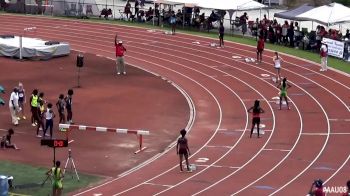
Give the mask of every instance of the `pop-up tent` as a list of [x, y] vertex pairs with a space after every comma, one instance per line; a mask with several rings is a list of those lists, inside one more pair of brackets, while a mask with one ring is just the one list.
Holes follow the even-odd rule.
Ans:
[[274, 17], [285, 19], [292, 20], [305, 21], [305, 19], [300, 19], [295, 17], [310, 10], [315, 8], [312, 6], [307, 5], [309, 4], [303, 4], [305, 5], [301, 5], [301, 6], [294, 9], [281, 12], [277, 13], [274, 14]]
[[296, 16], [296, 20], [302, 20], [315, 21], [321, 24], [329, 26], [336, 24], [347, 22], [350, 22], [350, 8], [347, 7], [337, 3], [331, 3], [331, 4], [318, 7]]
[[210, 0], [199, 0], [197, 4], [198, 7], [206, 8], [210, 9], [227, 10], [241, 10], [260, 9], [266, 7], [268, 6], [266, 6], [253, 0], [214, 0], [216, 1]]

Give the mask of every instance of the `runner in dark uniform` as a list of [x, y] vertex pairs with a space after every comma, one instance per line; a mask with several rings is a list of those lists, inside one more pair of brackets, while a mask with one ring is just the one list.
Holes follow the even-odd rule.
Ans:
[[12, 148], [18, 150], [19, 148], [15, 145], [17, 144], [13, 144], [11, 141], [11, 138], [14, 133], [14, 130], [13, 129], [9, 129], [8, 131], [8, 135], [7, 133], [5, 137], [4, 135], [2, 139], [1, 137], [1, 148]]
[[260, 114], [265, 112], [264, 111], [261, 107], [260, 109], [260, 102], [259, 100], [255, 100], [254, 106], [248, 109], [248, 112], [253, 114], [252, 123], [251, 131], [250, 136], [251, 139], [252, 135], [255, 125], [257, 125], [257, 130], [258, 138], [260, 138], [259, 132], [260, 118]]
[[186, 138], [185, 139], [186, 131], [187, 130], [183, 129], [180, 132], [180, 133], [182, 137], [179, 138], [177, 142], [177, 148], [176, 146], [177, 152], [178, 156], [179, 154], [180, 162], [180, 170], [182, 173], [183, 169], [182, 165], [183, 157], [184, 156], [186, 161], [187, 169], [188, 172], [192, 172], [189, 166], [188, 155], [190, 155], [190, 151], [188, 146], [188, 142]]
[[59, 118], [59, 123], [66, 123], [65, 115], [64, 111], [65, 105], [64, 96], [65, 95], [61, 94], [60, 93], [59, 98], [56, 104], [58, 110]]
[[19, 106], [21, 109], [22, 119], [24, 119], [25, 121], [26, 117], [24, 111], [24, 107], [25, 109], [24, 104], [26, 103], [25, 90], [23, 87], [23, 84], [21, 83], [19, 83], [18, 94], [19, 99], [18, 100]]

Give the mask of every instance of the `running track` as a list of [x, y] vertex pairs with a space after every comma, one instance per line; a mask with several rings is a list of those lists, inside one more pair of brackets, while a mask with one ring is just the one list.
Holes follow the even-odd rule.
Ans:
[[[326, 182], [326, 186], [343, 186], [349, 177], [350, 166], [350, 115], [349, 110], [350, 84], [349, 75], [330, 70], [324, 73], [319, 72], [319, 65], [289, 56], [282, 55], [284, 59], [282, 75], [287, 77], [293, 87], [288, 91], [291, 102], [291, 110], [278, 110], [278, 106], [271, 99], [279, 93], [270, 77], [265, 77], [260, 74], [275, 75], [271, 60], [273, 51], [265, 51], [264, 62], [260, 64], [242, 61], [246, 57], [255, 57], [255, 48], [227, 41], [224, 49], [208, 47], [212, 39], [181, 34], [173, 36], [165, 35], [160, 31], [150, 32], [145, 29], [85, 22], [78, 20], [62, 20], [28, 16], [7, 15], [3, 14], [0, 18], [0, 33], [21, 33], [25, 27], [37, 26], [36, 36], [48, 40], [68, 41], [74, 50], [91, 53], [114, 59], [114, 34], [118, 31], [118, 38], [123, 40], [127, 49], [126, 62], [163, 77], [181, 87], [188, 95], [188, 99], [192, 105], [192, 117], [189, 121], [190, 132], [188, 136], [191, 152], [190, 162], [197, 164], [197, 170], [192, 173], [179, 173], [178, 160], [174, 147], [159, 155], [139, 167], [124, 173], [119, 177], [99, 186], [84, 191], [76, 195], [91, 195], [95, 194], [112, 195], [249, 195], [305, 195], [314, 179], [321, 178]], [[266, 125], [264, 137], [249, 139], [250, 117], [245, 110], [253, 104], [255, 99], [259, 99], [266, 112], [262, 117], [262, 122]], [[234, 55], [242, 58], [233, 59]], [[199, 45], [191, 42], [199, 42]]]

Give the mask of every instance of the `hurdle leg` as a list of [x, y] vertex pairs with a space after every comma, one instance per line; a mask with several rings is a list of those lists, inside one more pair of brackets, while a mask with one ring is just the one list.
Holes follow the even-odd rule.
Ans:
[[142, 147], [143, 140], [143, 136], [141, 135], [139, 135], [139, 150], [135, 151], [134, 154], [136, 154], [146, 149], [148, 147]]

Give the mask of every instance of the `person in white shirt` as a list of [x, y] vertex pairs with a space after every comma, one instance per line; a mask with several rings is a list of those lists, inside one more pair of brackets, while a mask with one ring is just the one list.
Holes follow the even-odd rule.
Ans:
[[[50, 103], [47, 104], [47, 109], [45, 113], [44, 114], [45, 120], [46, 118], [46, 122], [45, 124], [46, 126], [44, 130], [43, 137], [44, 138], [45, 136], [50, 136], [51, 140], [52, 138], [53, 122], [53, 118], [55, 118], [55, 114], [52, 109], [52, 104]], [[49, 127], [50, 129], [50, 135], [49, 135], [45, 132], [48, 130]]]
[[325, 42], [322, 41], [322, 45], [320, 49], [321, 63], [321, 67], [320, 71], [327, 71], [327, 61], [328, 51], [328, 47]]
[[278, 52], [275, 52], [275, 54], [273, 58], [274, 66], [274, 67], [276, 71], [276, 83], [280, 82], [281, 80], [280, 69], [281, 71], [281, 62], [284, 60], [279, 56]]
[[18, 89], [16, 86], [10, 96], [9, 104], [10, 114], [11, 112], [12, 123], [16, 126], [19, 124], [18, 121], [16, 112], [21, 110], [21, 109], [18, 104], [18, 98], [19, 100], [18, 93]]

